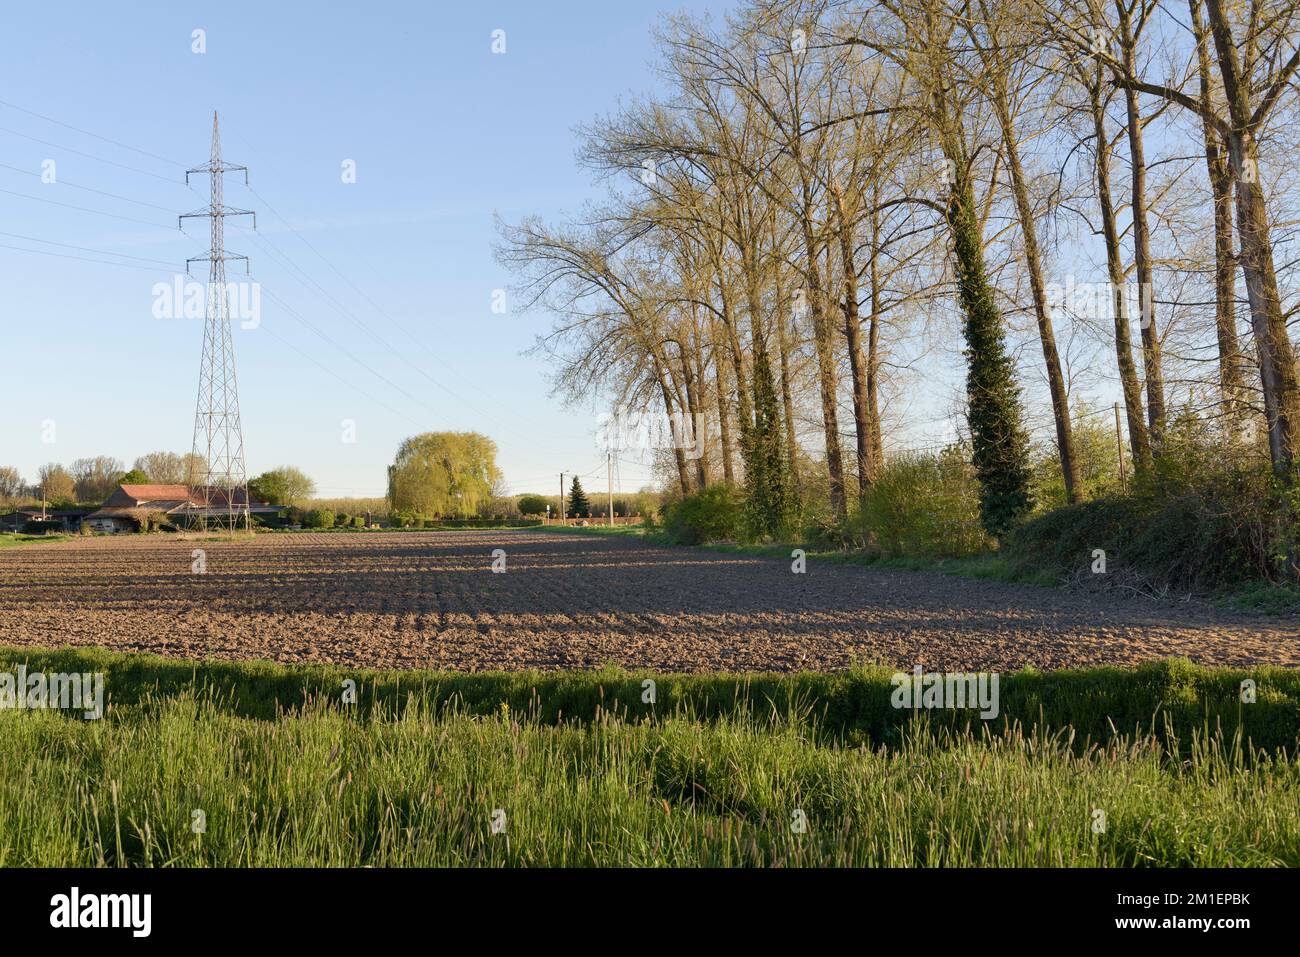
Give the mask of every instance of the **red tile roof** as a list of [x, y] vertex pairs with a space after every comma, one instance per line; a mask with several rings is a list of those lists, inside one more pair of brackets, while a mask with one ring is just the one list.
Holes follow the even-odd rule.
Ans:
[[177, 500], [185, 500], [190, 498], [190, 488], [183, 484], [132, 484], [119, 486], [130, 497], [136, 501]]

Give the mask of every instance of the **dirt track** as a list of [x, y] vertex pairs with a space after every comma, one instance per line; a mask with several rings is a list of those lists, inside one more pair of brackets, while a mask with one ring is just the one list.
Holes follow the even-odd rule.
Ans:
[[[512, 531], [264, 535], [248, 543], [182, 541], [158, 536], [83, 540], [0, 550], [0, 645], [97, 645], [177, 656], [315, 661], [379, 667], [432, 667], [457, 669], [588, 668], [607, 662], [672, 671], [838, 669], [859, 661], [970, 670], [1122, 663], [1180, 655], [1202, 663], [1300, 665], [1300, 624], [1179, 605], [816, 562], [802, 575], [792, 574], [788, 560], [652, 547], [629, 540]], [[191, 550], [206, 549], [207, 574], [191, 572]], [[506, 550], [506, 573], [490, 571], [494, 548]]]

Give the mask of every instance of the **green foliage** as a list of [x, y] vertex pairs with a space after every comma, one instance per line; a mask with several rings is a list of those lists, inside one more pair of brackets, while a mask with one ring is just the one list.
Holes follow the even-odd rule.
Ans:
[[1015, 380], [1014, 363], [1006, 348], [1004, 324], [988, 281], [983, 250], [983, 235], [969, 178], [962, 176], [953, 190], [948, 214], [953, 240], [959, 295], [963, 307], [969, 426], [972, 438], [973, 458], [980, 485], [980, 512], [983, 525], [991, 535], [1001, 535], [1031, 508], [1029, 442], [1022, 421], [1019, 389]]
[[119, 484], [126, 485], [134, 485], [149, 484], [151, 480], [149, 476], [141, 469], [135, 468], [123, 474], [122, 474], [119, 480]]
[[862, 498], [851, 525], [858, 540], [888, 557], [960, 558], [987, 550], [990, 543], [981, 521], [980, 488], [976, 472], [961, 448], [951, 447], [937, 454], [911, 453], [889, 459], [880, 470], [875, 483]]
[[335, 513], [328, 509], [319, 508], [308, 511], [305, 515], [302, 523], [305, 528], [318, 529], [329, 529], [334, 527], [335, 521]]
[[386, 498], [362, 498], [354, 497], [332, 498], [323, 498], [317, 497], [303, 503], [307, 507], [328, 508], [337, 514], [342, 513], [354, 516], [362, 516], [369, 514], [373, 520], [379, 520], [388, 516], [389, 508]]
[[165, 512], [156, 510], [144, 512], [139, 521], [139, 531], [143, 533], [152, 531], [169, 530], [174, 530], [175, 526], [171, 522]]
[[1026, 523], [1008, 536], [1003, 551], [1020, 563], [1054, 570], [1063, 576], [1089, 574], [1095, 548], [1106, 552], [1108, 576], [1126, 572], [1150, 583], [1184, 589], [1226, 589], [1261, 580], [1283, 581], [1288, 529], [1280, 520], [1279, 489], [1265, 454], [1255, 449], [1226, 443], [1186, 412], [1168, 423], [1164, 443], [1152, 469], [1126, 492], [1055, 510]]
[[741, 537], [745, 528], [745, 498], [733, 487], [720, 482], [670, 504], [664, 508], [664, 528], [672, 541], [686, 545], [696, 545], [709, 542], [734, 540]]
[[[1079, 491], [1082, 501], [1118, 494], [1121, 490], [1116, 437], [1113, 418], [1109, 410], [1093, 410], [1077, 404], [1072, 424], [1073, 444], [1081, 482]], [[1036, 510], [1047, 511], [1068, 504], [1059, 454], [1054, 445], [1034, 463], [1033, 498]], [[1125, 468], [1131, 473], [1125, 448]]]
[[[1295, 756], [1300, 715], [1300, 674], [1286, 669], [1204, 669], [1179, 660], [1137, 667], [1002, 675], [999, 718], [984, 725], [965, 711], [913, 712], [891, 706], [890, 668], [800, 674], [499, 673], [379, 672], [314, 665], [179, 661], [90, 650], [4, 649], [5, 670], [103, 674], [112, 693], [104, 719], [93, 722], [53, 710], [0, 711], [0, 863], [10, 866], [127, 866], [739, 865], [1300, 866], [1300, 767]], [[215, 808], [201, 841], [189, 829], [196, 793]], [[1106, 796], [1107, 828], [1097, 835], [1086, 825], [1099, 793]], [[508, 806], [508, 841], [490, 831], [492, 810]], [[1238, 688], [1246, 676], [1258, 683], [1258, 701], [1242, 708]], [[342, 678], [358, 682], [357, 705], [338, 703]], [[791, 808], [806, 810], [808, 832], [791, 834]], [[641, 700], [647, 677], [657, 682], [657, 704]]]
[[644, 521], [649, 524], [654, 524], [661, 506], [662, 498], [660, 493], [650, 488], [642, 488], [636, 493], [631, 502], [632, 514], [637, 514], [643, 517]]
[[424, 516], [455, 515], [469, 518], [491, 498], [493, 486], [501, 477], [495, 461], [498, 448], [492, 440], [478, 433], [468, 432], [438, 432], [423, 434], [406, 439], [399, 448], [393, 465], [389, 467], [388, 500], [393, 511]]
[[741, 422], [741, 450], [745, 465], [744, 508], [745, 535], [752, 540], [761, 541], [788, 536], [798, 510], [797, 495], [794, 490], [784, 443], [781, 413], [772, 372], [766, 351], [760, 344], [755, 350], [753, 380], [755, 419], [753, 423]]
[[273, 505], [300, 505], [315, 494], [316, 488], [314, 481], [299, 469], [291, 466], [280, 466], [251, 479], [248, 484], [249, 493], [252, 498]]
[[76, 504], [75, 482], [71, 474], [64, 468], [56, 463], [49, 463], [40, 468], [40, 485], [46, 499], [49, 503], [58, 507], [69, 507]]
[[589, 501], [582, 487], [578, 477], [574, 476], [567, 501], [567, 518], [583, 518], [590, 517], [591, 509]]
[[541, 495], [531, 494], [525, 494], [519, 498], [517, 505], [520, 513], [525, 516], [536, 516], [545, 515], [547, 511], [547, 499]]

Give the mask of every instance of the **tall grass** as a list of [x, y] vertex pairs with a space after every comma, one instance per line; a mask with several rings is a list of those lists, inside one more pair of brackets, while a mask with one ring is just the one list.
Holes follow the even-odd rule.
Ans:
[[[1107, 669], [1053, 676], [1025, 674], [1004, 703], [1005, 721], [970, 726], [937, 712], [894, 715], [894, 724], [874, 729], [880, 675], [658, 676], [659, 700], [653, 709], [641, 703], [639, 677], [611, 671], [590, 674], [451, 675], [350, 672], [342, 669], [180, 663], [99, 652], [64, 651], [25, 655], [33, 670], [106, 670], [112, 704], [100, 722], [49, 711], [0, 711], [0, 864], [40, 866], [817, 865], [1209, 866], [1300, 865], [1300, 765], [1295, 756], [1300, 675], [1266, 669], [1259, 672], [1257, 713], [1227, 732], [1211, 706], [1241, 675], [1183, 665], [1129, 672]], [[1159, 700], [1146, 727], [1126, 729], [1125, 693], [1143, 705]], [[1082, 728], [1101, 722], [1111, 730], [1101, 738], [1047, 717], [1078, 711]], [[340, 678], [358, 679], [358, 705], [340, 702]], [[1277, 740], [1258, 748], [1257, 725]], [[23, 658], [8, 650], [10, 671]]]
[[[1121, 738], [1078, 755], [1063, 738], [1035, 736], [1016, 726], [1002, 734], [938, 734], [921, 722], [894, 748], [854, 748], [818, 742], [809, 715], [783, 715], [774, 723], [739, 717], [701, 723], [684, 714], [667, 720], [548, 725], [502, 710], [491, 717], [428, 709], [417, 702], [361, 720], [323, 702], [274, 721], [240, 718], [201, 693], [143, 702], [133, 714], [100, 723], [79, 723], [48, 712], [0, 716], [0, 865], [116, 866], [773, 865], [1239, 866], [1300, 864], [1300, 768], [1293, 757], [1261, 755], [1245, 761], [1238, 742], [1199, 738], [1188, 762], [1172, 762], [1154, 741]], [[1098, 809], [1105, 813], [1105, 831], [1093, 832]], [[196, 811], [203, 813], [203, 833], [195, 833]]]

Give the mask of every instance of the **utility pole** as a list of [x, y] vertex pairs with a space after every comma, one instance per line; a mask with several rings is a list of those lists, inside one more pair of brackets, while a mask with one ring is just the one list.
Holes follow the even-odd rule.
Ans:
[[609, 522], [610, 527], [614, 527], [613, 485], [612, 452], [607, 452], [607, 480], [608, 484]]
[[1117, 443], [1117, 452], [1119, 467], [1119, 472], [1121, 483], [1121, 488], [1126, 488], [1126, 473], [1124, 461], [1123, 445], [1120, 418], [1120, 407], [1117, 401], [1113, 407], [1114, 411]]
[[248, 257], [229, 253], [224, 248], [224, 217], [252, 215], [254, 230], [257, 224], [253, 211], [225, 207], [223, 201], [224, 173], [242, 170], [248, 183], [248, 171], [246, 166], [228, 164], [222, 161], [217, 114], [214, 110], [209, 163], [186, 171], [187, 186], [191, 174], [205, 172], [210, 175], [210, 204], [206, 208], [178, 217], [182, 229], [184, 218], [210, 218], [210, 248], [206, 255], [186, 259], [187, 275], [192, 261], [209, 261], [209, 282], [206, 299], [204, 334], [192, 452], [203, 460], [200, 489], [203, 526], [213, 506], [214, 486], [220, 490], [226, 506], [228, 526], [233, 537], [237, 512], [248, 530], [251, 526], [244, 451], [239, 407], [225, 261], [244, 260], [247, 272]]
[[560, 472], [560, 486], [559, 515], [562, 524], [566, 524], [567, 513], [564, 504], [565, 499], [564, 478], [564, 473]]

